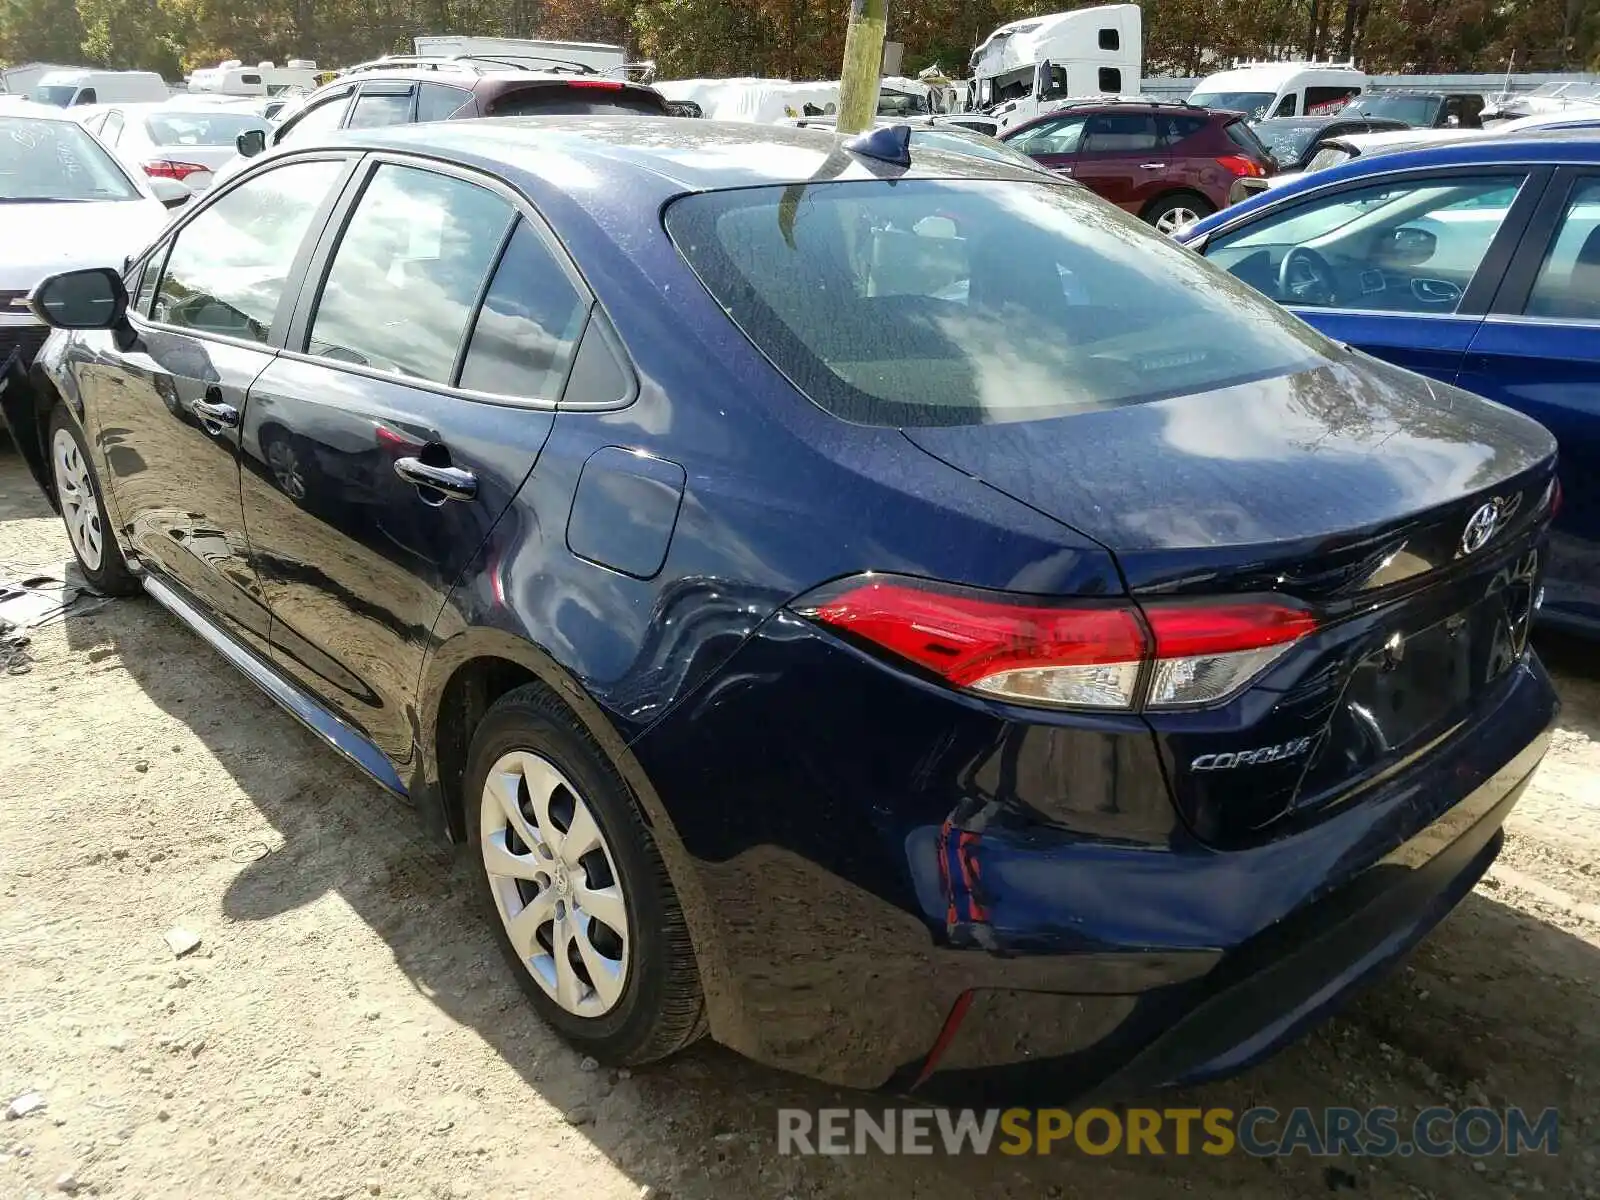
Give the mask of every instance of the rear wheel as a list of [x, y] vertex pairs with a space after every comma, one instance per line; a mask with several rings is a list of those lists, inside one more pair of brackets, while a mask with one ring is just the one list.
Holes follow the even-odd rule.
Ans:
[[79, 428], [59, 403], [52, 411], [49, 427], [49, 458], [56, 493], [74, 555], [85, 578], [99, 591], [112, 595], [131, 595], [140, 590], [116, 542], [87, 447]]
[[1186, 225], [1210, 215], [1217, 210], [1201, 196], [1188, 193], [1179, 193], [1164, 197], [1157, 201], [1143, 214], [1143, 218], [1159, 232], [1170, 236]]
[[510, 692], [492, 706], [474, 733], [466, 776], [469, 826], [477, 840], [484, 892], [494, 914], [497, 939], [519, 982], [545, 1020], [575, 1047], [609, 1064], [637, 1064], [667, 1057], [703, 1033], [701, 988], [686, 925], [656, 845], [625, 783], [584, 728], [548, 690], [535, 683]]

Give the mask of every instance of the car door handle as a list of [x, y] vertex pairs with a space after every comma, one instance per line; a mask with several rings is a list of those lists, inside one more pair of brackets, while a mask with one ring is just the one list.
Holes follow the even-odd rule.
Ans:
[[221, 393], [215, 389], [208, 389], [204, 400], [196, 400], [191, 407], [195, 415], [210, 432], [219, 433], [226, 428], [237, 428], [241, 417], [237, 408], [221, 400]]
[[1165, 169], [1167, 164], [1163, 162], [1153, 162], [1140, 164], [1140, 169], [1145, 170], [1156, 170]]
[[468, 501], [475, 499], [477, 489], [477, 479], [473, 473], [459, 468], [432, 466], [414, 457], [400, 457], [394, 461], [394, 470], [399, 477], [415, 485], [432, 489], [448, 499]]

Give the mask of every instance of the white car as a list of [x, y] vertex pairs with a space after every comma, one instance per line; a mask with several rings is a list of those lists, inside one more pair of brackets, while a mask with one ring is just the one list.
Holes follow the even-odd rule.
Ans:
[[92, 110], [80, 110], [77, 119], [115, 151], [124, 163], [148, 176], [173, 180], [195, 195], [207, 191], [215, 180], [215, 172], [235, 156], [237, 135], [252, 129], [268, 130], [271, 123], [245, 105], [221, 104], [179, 97], [160, 103], [98, 106]]
[[188, 193], [170, 181], [146, 179], [126, 170], [94, 137], [63, 110], [24, 103], [0, 107], [0, 226], [6, 233], [0, 240], [0, 375], [15, 351], [20, 351], [21, 366], [26, 367], [45, 340], [48, 330], [27, 308], [28, 293], [46, 276], [81, 268], [106, 267], [122, 272], [128, 257], [140, 253], [168, 222], [168, 208], [188, 200]]

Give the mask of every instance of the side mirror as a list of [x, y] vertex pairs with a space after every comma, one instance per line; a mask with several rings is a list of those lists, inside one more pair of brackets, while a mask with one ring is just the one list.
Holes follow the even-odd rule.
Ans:
[[1438, 239], [1430, 230], [1412, 226], [1402, 226], [1392, 230], [1381, 246], [1380, 253], [1383, 264], [1396, 269], [1423, 265], [1431, 260], [1436, 252]]
[[29, 298], [29, 308], [37, 318], [52, 328], [73, 330], [94, 329], [109, 329], [121, 322], [127, 309], [128, 297], [120, 274], [109, 268], [92, 268], [62, 273], [48, 277], [35, 287]]
[[250, 129], [239, 134], [236, 139], [236, 149], [240, 155], [247, 158], [259, 155], [266, 149], [266, 131], [259, 129]]
[[185, 185], [174, 179], [153, 176], [149, 181], [153, 195], [168, 209], [178, 208], [187, 203], [193, 195]]

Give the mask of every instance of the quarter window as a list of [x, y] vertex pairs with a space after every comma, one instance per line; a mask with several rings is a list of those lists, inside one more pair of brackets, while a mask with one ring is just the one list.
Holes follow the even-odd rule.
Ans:
[[1205, 252], [1210, 259], [1280, 302], [1298, 306], [1441, 314], [1453, 314], [1500, 229], [1525, 177], [1519, 175], [1413, 180], [1352, 190], [1275, 213], [1214, 241]]
[[1526, 315], [1549, 318], [1600, 321], [1600, 180], [1591, 179], [1579, 183], [1572, 192], [1566, 212], [1542, 264], [1525, 309]]
[[113, 112], [106, 117], [100, 132], [103, 141], [112, 146], [117, 144], [124, 125], [124, 118], [120, 112]]
[[576, 342], [587, 315], [587, 306], [537, 234], [523, 221], [512, 237], [477, 316], [459, 380], [460, 387], [477, 391], [530, 398], [556, 399]]
[[386, 164], [378, 166], [347, 224], [334, 256], [312, 321], [308, 351], [314, 355], [440, 383], [453, 383], [455, 362], [478, 297], [512, 219], [511, 207], [490, 191], [460, 179], [415, 168]]
[[151, 319], [166, 325], [265, 343], [295, 257], [321, 204], [346, 167], [342, 160], [322, 160], [289, 164], [262, 173], [220, 197], [177, 233], [152, 304]]
[[427, 122], [445, 119], [465, 105], [471, 99], [471, 93], [463, 89], [437, 83], [425, 82], [420, 85], [416, 121]]

